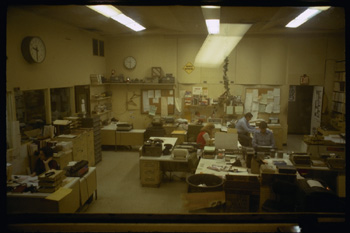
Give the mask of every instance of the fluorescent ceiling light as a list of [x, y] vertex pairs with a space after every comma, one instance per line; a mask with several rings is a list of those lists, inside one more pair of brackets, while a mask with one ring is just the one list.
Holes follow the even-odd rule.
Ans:
[[89, 8], [107, 17], [107, 18], [111, 18], [116, 21], [126, 26], [135, 31], [140, 31], [145, 29], [146, 28], [139, 24], [129, 17], [123, 14], [120, 10], [115, 7], [111, 5], [85, 5]]
[[331, 7], [309, 7], [308, 9], [303, 12], [298, 16], [287, 24], [285, 27], [292, 28], [294, 28], [298, 27], [316, 15], [323, 11], [325, 11]]
[[202, 12], [206, 22], [206, 24], [208, 31], [209, 34], [218, 34], [220, 31], [220, 6], [201, 6]]
[[220, 33], [215, 35], [209, 34], [206, 38], [202, 46], [196, 56], [195, 61], [195, 65], [197, 66], [213, 68], [220, 66], [223, 62], [225, 58], [229, 55], [239, 42], [251, 26], [251, 24], [220, 24]]
[[207, 27], [209, 34], [218, 34], [220, 31], [220, 20], [218, 19], [207, 19], [206, 21], [205, 19]]

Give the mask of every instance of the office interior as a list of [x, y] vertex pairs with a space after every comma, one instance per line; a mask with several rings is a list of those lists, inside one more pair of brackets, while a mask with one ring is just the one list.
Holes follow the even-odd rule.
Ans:
[[[172, 215], [187, 216], [190, 222], [204, 231], [258, 231], [274, 232], [284, 228], [303, 227], [311, 232], [311, 227], [298, 222], [307, 211], [262, 207], [266, 200], [277, 200], [272, 188], [273, 174], [262, 184], [261, 166], [248, 157], [249, 151], [239, 145], [234, 125], [249, 109], [255, 116], [252, 123], [267, 122], [274, 133], [277, 147], [274, 153], [270, 152], [266, 160], [285, 159], [295, 167], [294, 180], [298, 176], [320, 182], [325, 192], [330, 190], [340, 204], [346, 200], [345, 149], [346, 70], [345, 6], [332, 6], [298, 28], [284, 28], [290, 20], [308, 7], [304, 6], [220, 6], [220, 23], [233, 24], [252, 24], [232, 50], [218, 66], [210, 67], [195, 64], [197, 54], [208, 35], [202, 10], [199, 5], [185, 5], [134, 6], [115, 4], [120, 11], [142, 24], [147, 29], [136, 32], [93, 11], [84, 5], [8, 5], [6, 21], [6, 166], [11, 178], [28, 176], [33, 172], [34, 150], [44, 145], [60, 144], [64, 151], [56, 152], [63, 157], [58, 159], [62, 170], [73, 161], [87, 160], [89, 168], [85, 175], [71, 178], [51, 193], [41, 193], [46, 207], [30, 206], [24, 198], [34, 193], [20, 194], [7, 193], [7, 201], [14, 198], [7, 210], [12, 230], [44, 231], [55, 227], [38, 220], [21, 225], [22, 216], [14, 220], [21, 212], [28, 219], [46, 215], [50, 220], [50, 214], [59, 214], [61, 231], [87, 231], [86, 227], [76, 229], [67, 223], [68, 213], [75, 213], [77, 226], [91, 215], [115, 214], [107, 220], [94, 219], [97, 230], [142, 230], [129, 223], [133, 221], [166, 221], [162, 228], [167, 230], [192, 229], [181, 216], [170, 225]], [[197, 110], [204, 125], [211, 121], [216, 124], [216, 133], [235, 134], [234, 151], [244, 164], [236, 172], [243, 168], [249, 191], [234, 188], [234, 195], [225, 189], [235, 176], [221, 178], [223, 185], [212, 191], [201, 188], [191, 192], [190, 176], [207, 174], [198, 170], [198, 166], [206, 159], [194, 150], [188, 152], [185, 164], [158, 161], [156, 155], [145, 156], [145, 144], [147, 140], [160, 138], [172, 145], [172, 150], [180, 145], [192, 145], [201, 127], [196, 127], [195, 135], [189, 130], [194, 124]], [[43, 41], [46, 52], [44, 60], [38, 63], [26, 60], [23, 50], [23, 40], [28, 37], [39, 37]], [[327, 213], [326, 225], [334, 227], [345, 223], [345, 210], [341, 209]], [[325, 165], [318, 169], [311, 165], [298, 167], [289, 157], [294, 153], [309, 162], [316, 160]], [[243, 229], [239, 224], [241, 212], [262, 215], [258, 222], [248, 215]], [[159, 166], [156, 177], [149, 181], [142, 175], [156, 172], [146, 166]], [[202, 228], [198, 215], [204, 213], [210, 228]], [[214, 224], [209, 218], [217, 213], [222, 217], [220, 226]], [[160, 226], [150, 224], [143, 229], [161, 231]], [[191, 198], [216, 200], [215, 204], [195, 201]], [[135, 59], [136, 66], [130, 68], [126, 63], [128, 58]], [[274, 107], [267, 110], [266, 98], [273, 99]], [[337, 160], [337, 167], [329, 167], [328, 158]], [[311, 210], [313, 216], [323, 216], [325, 211]], [[320, 230], [325, 224], [318, 222], [311, 226]], [[112, 220], [125, 221], [124, 229]], [[163, 135], [158, 134], [159, 124], [164, 131]], [[265, 229], [261, 228], [264, 221], [269, 222]], [[218, 154], [208, 160], [216, 162]], [[58, 192], [60, 197], [49, 195]], [[146, 214], [154, 214], [154, 220]], [[255, 96], [259, 99], [247, 101]], [[251, 176], [253, 167], [256, 175]], [[259, 186], [257, 195], [255, 185]]]

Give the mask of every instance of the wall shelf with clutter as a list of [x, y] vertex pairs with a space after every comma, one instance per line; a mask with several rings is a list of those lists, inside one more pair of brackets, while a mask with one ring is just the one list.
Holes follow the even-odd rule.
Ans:
[[109, 121], [111, 117], [112, 107], [112, 93], [110, 90], [109, 85], [107, 85], [106, 80], [103, 75], [99, 74], [91, 74], [90, 77], [91, 84], [90, 85], [90, 114], [93, 115], [97, 115], [101, 117], [101, 121]]

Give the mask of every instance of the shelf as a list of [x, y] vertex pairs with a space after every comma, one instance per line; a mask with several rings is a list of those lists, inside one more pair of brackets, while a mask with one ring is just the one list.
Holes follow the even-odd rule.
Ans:
[[111, 96], [109, 96], [107, 97], [93, 98], [89, 99], [92, 101], [99, 101], [111, 99]]
[[98, 116], [106, 114], [111, 112], [111, 110], [106, 110], [106, 111], [98, 113], [92, 114], [95, 115], [100, 115]]
[[175, 83], [105, 83], [108, 84], [112, 85], [129, 86], [175, 86]]

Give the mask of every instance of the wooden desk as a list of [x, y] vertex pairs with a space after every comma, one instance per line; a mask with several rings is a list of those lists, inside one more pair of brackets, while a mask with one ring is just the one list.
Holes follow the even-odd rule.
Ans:
[[116, 131], [116, 137], [115, 135], [116, 141], [116, 146], [139, 146], [143, 145], [144, 141], [144, 134], [146, 130], [144, 129], [133, 129], [129, 131]]
[[115, 124], [111, 124], [102, 128], [101, 129], [101, 145], [106, 145], [115, 146], [115, 150], [118, 146], [138, 146], [143, 145], [144, 141], [144, 134], [146, 130], [144, 129], [133, 129], [129, 131], [117, 131], [117, 125]]
[[117, 128], [116, 124], [111, 124], [107, 126], [101, 128], [101, 145], [111, 145], [115, 146], [116, 144], [116, 128]]
[[[71, 189], [71, 192], [66, 195], [57, 201], [45, 199], [52, 193], [7, 193], [7, 213], [74, 213], [80, 206], [80, 199], [79, 178], [72, 177], [68, 177], [63, 180], [64, 183], [67, 183], [62, 187]], [[33, 184], [29, 182], [28, 185]], [[26, 176], [29, 178], [31, 176]]]
[[[173, 159], [173, 155], [172, 154], [168, 155], [162, 155], [158, 157], [144, 156], [142, 156], [142, 146], [140, 149], [140, 173], [141, 185], [144, 186], [158, 187], [160, 185], [161, 181], [161, 163], [163, 162], [167, 162], [188, 163], [188, 158], [185, 159], [187, 160], [179, 160]], [[177, 138], [167, 137], [150, 137], [150, 139], [159, 139], [163, 140], [162, 147], [163, 145], [163, 151], [165, 148], [164, 144], [170, 144], [174, 146], [176, 144]]]

